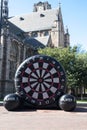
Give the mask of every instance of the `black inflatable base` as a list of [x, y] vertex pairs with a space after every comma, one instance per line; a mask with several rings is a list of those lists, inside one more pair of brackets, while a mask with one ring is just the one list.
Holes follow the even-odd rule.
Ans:
[[76, 107], [76, 99], [73, 95], [67, 94], [66, 94], [62, 96], [61, 97], [59, 101], [59, 105], [62, 110], [67, 111], [73, 111]]
[[8, 111], [12, 111], [18, 109], [20, 107], [21, 103], [21, 101], [19, 95], [15, 93], [11, 93], [13, 94], [9, 94], [5, 96], [3, 101], [3, 105]]

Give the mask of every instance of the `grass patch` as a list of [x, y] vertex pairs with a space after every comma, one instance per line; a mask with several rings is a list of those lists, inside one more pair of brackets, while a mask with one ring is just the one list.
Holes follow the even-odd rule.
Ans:
[[84, 100], [77, 100], [77, 102], [87, 102], [87, 99], [82, 99]]

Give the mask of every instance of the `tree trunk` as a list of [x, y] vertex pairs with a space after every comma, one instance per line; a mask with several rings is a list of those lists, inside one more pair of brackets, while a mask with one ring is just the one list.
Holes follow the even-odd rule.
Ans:
[[83, 100], [83, 87], [81, 86], [80, 88], [81, 100]]

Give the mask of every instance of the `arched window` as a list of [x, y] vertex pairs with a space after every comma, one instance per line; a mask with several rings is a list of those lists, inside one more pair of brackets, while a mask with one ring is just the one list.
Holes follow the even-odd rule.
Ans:
[[10, 54], [9, 67], [9, 79], [14, 79], [15, 72], [17, 68], [18, 54], [19, 56], [18, 52], [19, 54], [18, 47], [18, 43], [16, 42], [12, 42], [10, 49]]
[[44, 33], [44, 36], [48, 36], [49, 34], [48, 30], [47, 32], [46, 30]]

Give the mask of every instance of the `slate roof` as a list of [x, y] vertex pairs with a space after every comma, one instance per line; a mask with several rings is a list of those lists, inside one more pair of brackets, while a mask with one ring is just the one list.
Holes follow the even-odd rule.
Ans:
[[40, 30], [51, 29], [54, 21], [59, 19], [57, 18], [58, 10], [59, 9], [50, 9], [48, 10], [42, 11], [34, 12], [27, 14], [19, 16], [15, 16], [8, 20], [11, 22], [19, 28], [20, 28], [25, 32], [36, 31]]
[[23, 40], [25, 38], [23, 34], [24, 32], [24, 31], [20, 29], [22, 28], [19, 28], [15, 25], [9, 21], [8, 23], [9, 27], [9, 31], [10, 31], [16, 35], [22, 38]]
[[24, 42], [26, 44], [30, 45], [30, 46], [34, 48], [32, 49], [44, 48], [46, 46], [37, 40], [38, 39], [32, 38], [27, 38], [29, 39], [25, 39]]

